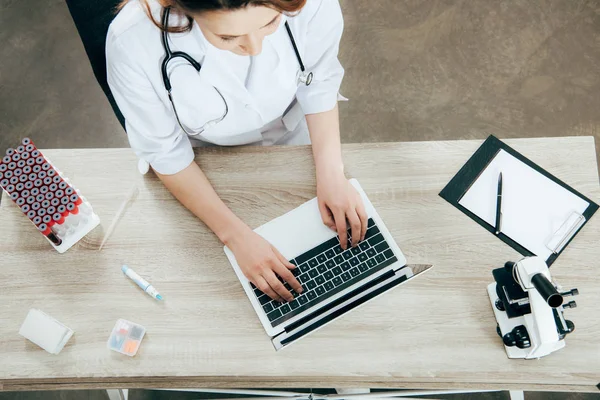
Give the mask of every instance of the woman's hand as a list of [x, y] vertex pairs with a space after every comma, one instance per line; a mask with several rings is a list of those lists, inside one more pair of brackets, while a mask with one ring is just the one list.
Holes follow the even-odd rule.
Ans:
[[291, 271], [297, 268], [283, 257], [276, 248], [258, 234], [247, 228], [233, 239], [229, 245], [236, 258], [238, 264], [245, 275], [258, 289], [276, 301], [291, 301], [294, 299], [292, 295], [284, 286], [278, 278], [278, 275], [293, 288], [296, 293], [302, 293], [302, 287], [296, 279]]
[[351, 242], [352, 246], [356, 246], [360, 240], [364, 240], [367, 231], [368, 219], [361, 196], [346, 178], [341, 168], [332, 168], [322, 169], [317, 171], [317, 194], [319, 207], [322, 219], [325, 225], [336, 231], [339, 235], [341, 247], [346, 250], [348, 241], [347, 234], [347, 221], [351, 228]]

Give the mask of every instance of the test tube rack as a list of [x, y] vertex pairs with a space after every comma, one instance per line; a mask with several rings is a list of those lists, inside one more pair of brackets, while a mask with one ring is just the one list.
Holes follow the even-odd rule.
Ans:
[[94, 212], [91, 205], [71, 183], [36, 147], [29, 138], [24, 138], [19, 146], [7, 149], [5, 154], [0, 160], [0, 186], [59, 253], [64, 253], [97, 226], [100, 222], [99, 218]]

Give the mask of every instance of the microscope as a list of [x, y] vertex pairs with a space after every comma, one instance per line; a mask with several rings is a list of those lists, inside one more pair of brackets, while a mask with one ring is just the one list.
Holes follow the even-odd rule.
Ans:
[[560, 293], [552, 282], [548, 267], [542, 258], [533, 256], [524, 258], [517, 262], [507, 262], [503, 268], [492, 270], [495, 282], [487, 286], [488, 293], [497, 323], [497, 333], [502, 338], [508, 358], [538, 359], [564, 347], [565, 343], [564, 338], [575, 329], [574, 324], [570, 321], [565, 319], [563, 313], [566, 308], [576, 308], [576, 301], [571, 301], [563, 305], [563, 297], [578, 295], [578, 289]]

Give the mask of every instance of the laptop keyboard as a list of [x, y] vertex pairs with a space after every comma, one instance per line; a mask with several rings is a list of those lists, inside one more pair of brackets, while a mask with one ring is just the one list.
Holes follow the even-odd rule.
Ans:
[[287, 282], [283, 282], [285, 287], [293, 294], [295, 299], [291, 302], [280, 303], [271, 299], [257, 288], [252, 286], [255, 293], [272, 326], [274, 327], [343, 290], [370, 275], [398, 261], [376, 225], [373, 219], [369, 219], [367, 232], [363, 241], [355, 248], [349, 248], [344, 251], [339, 244], [339, 238], [335, 237], [289, 261], [297, 267], [293, 272], [305, 291], [301, 295], [292, 290]]

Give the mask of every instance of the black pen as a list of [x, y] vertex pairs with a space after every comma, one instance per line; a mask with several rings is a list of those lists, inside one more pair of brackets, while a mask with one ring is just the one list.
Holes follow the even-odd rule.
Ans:
[[502, 179], [502, 172], [500, 172], [498, 179], [497, 194], [496, 217], [496, 235], [500, 234], [501, 228], [501, 222], [502, 214], [501, 210], [502, 202], [502, 189], [503, 191], [502, 184], [503, 184]]

